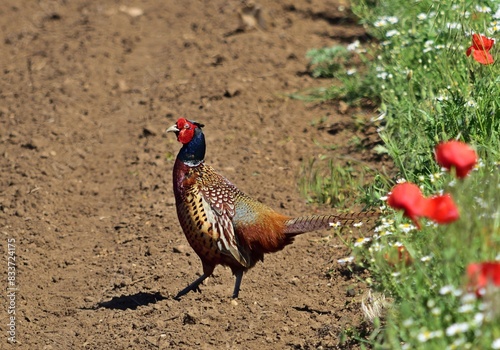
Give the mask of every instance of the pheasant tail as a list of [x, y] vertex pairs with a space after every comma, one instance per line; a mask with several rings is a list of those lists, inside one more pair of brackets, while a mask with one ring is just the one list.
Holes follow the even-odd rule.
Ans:
[[360, 222], [369, 222], [377, 219], [379, 213], [375, 211], [370, 211], [366, 212], [361, 212], [344, 214], [334, 215], [320, 215], [306, 216], [289, 219], [285, 223], [285, 228], [284, 233], [289, 236], [292, 236], [321, 229], [325, 229], [334, 226], [342, 226], [351, 225]]

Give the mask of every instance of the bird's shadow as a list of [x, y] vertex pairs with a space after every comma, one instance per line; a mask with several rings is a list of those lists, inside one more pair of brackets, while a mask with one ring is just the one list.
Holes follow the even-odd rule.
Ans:
[[316, 309], [313, 309], [306, 305], [303, 307], [293, 306], [292, 308], [298, 311], [304, 312], [318, 314], [323, 315], [327, 314], [326, 315], [333, 313], [330, 311], [324, 311]]
[[159, 292], [153, 293], [148, 293], [141, 292], [131, 295], [124, 295], [117, 297], [113, 297], [112, 300], [99, 302], [95, 305], [91, 307], [83, 308], [84, 309], [94, 309], [103, 308], [117, 310], [125, 310], [129, 309], [134, 310], [138, 307], [156, 303], [160, 301], [169, 298], [162, 296]]

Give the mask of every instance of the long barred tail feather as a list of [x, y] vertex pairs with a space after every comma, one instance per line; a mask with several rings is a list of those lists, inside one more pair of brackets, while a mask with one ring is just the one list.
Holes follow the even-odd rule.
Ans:
[[344, 214], [330, 215], [318, 215], [299, 217], [290, 219], [285, 222], [285, 235], [292, 236], [321, 229], [325, 229], [334, 226], [347, 226], [355, 224], [359, 222], [368, 222], [376, 220], [380, 213], [376, 211], [369, 211], [365, 212], [360, 212]]

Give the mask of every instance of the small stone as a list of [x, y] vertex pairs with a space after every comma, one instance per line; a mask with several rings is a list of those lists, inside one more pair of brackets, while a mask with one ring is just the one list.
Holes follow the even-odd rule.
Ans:
[[346, 114], [349, 109], [349, 105], [345, 102], [340, 100], [338, 108], [340, 114]]
[[145, 256], [157, 256], [159, 253], [158, 247], [157, 249], [156, 246], [152, 245], [150, 245], [146, 247]]
[[123, 228], [129, 227], [128, 226], [128, 221], [124, 219], [125, 220], [122, 220], [116, 224], [114, 225], [114, 229], [118, 231], [119, 230]]
[[122, 12], [125, 13], [133, 18], [138, 17], [144, 14], [144, 12], [141, 8], [135, 7], [130, 7], [123, 5], [118, 9]]
[[32, 150], [39, 150], [42, 148], [43, 144], [43, 143], [40, 139], [34, 138], [21, 146], [23, 147]]
[[151, 188], [151, 184], [146, 180], [140, 182], [140, 189], [143, 190], [149, 190]]
[[190, 324], [196, 324], [196, 320], [194, 316], [188, 313], [186, 313], [183, 318], [183, 325]]
[[154, 127], [150, 125], [147, 125], [143, 127], [143, 129], [142, 133], [144, 137], [155, 136], [157, 135], [157, 131]]
[[242, 89], [242, 87], [240, 83], [236, 82], [230, 82], [227, 86], [224, 96], [227, 97], [232, 97], [236, 96], [241, 93]]
[[263, 14], [262, 8], [258, 4], [249, 3], [244, 6], [238, 13], [239, 21], [239, 25], [238, 30], [242, 31], [246, 31], [251, 30], [257, 28], [262, 29], [266, 29], [266, 23]]
[[238, 305], [238, 303], [236, 299], [232, 299], [231, 301], [231, 305], [236, 306]]
[[124, 79], [119, 79], [117, 83], [118, 88], [121, 92], [125, 92], [129, 91], [129, 87], [127, 83]]
[[188, 246], [184, 245], [179, 245], [175, 247], [173, 247], [173, 251], [174, 253], [178, 253], [185, 254], [189, 252], [189, 250]]

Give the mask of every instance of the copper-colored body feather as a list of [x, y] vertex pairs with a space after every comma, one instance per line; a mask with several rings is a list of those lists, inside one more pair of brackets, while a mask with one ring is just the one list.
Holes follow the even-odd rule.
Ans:
[[311, 216], [292, 218], [278, 213], [243, 193], [211, 167], [204, 163], [205, 145], [201, 125], [181, 118], [176, 124], [167, 131], [175, 131], [178, 138], [184, 145], [179, 154], [174, 165], [173, 178], [177, 212], [180, 224], [189, 243], [203, 263], [203, 275], [176, 295], [176, 299], [192, 290], [197, 290], [202, 281], [212, 274], [216, 265], [229, 266], [236, 277], [236, 281], [233, 296], [237, 298], [243, 273], [263, 259], [264, 254], [279, 251], [292, 242], [296, 235], [307, 232], [325, 228], [338, 223], [347, 224], [353, 222], [363, 216], [373, 216], [373, 213], [338, 216], [334, 215], [324, 216]]
[[214, 266], [220, 264], [228, 266], [234, 269], [247, 269], [253, 267], [257, 261], [262, 260], [265, 253], [275, 252], [282, 249], [292, 241], [292, 235], [285, 234], [285, 222], [291, 218], [278, 213], [263, 204], [252, 199], [240, 191], [226, 179], [215, 172], [213, 168], [203, 163], [195, 168], [189, 168], [180, 161], [176, 161], [175, 169], [181, 173], [185, 173], [180, 189], [175, 194], [180, 200], [176, 201], [177, 214], [182, 228], [191, 246], [207, 265]]

